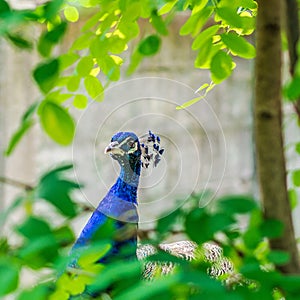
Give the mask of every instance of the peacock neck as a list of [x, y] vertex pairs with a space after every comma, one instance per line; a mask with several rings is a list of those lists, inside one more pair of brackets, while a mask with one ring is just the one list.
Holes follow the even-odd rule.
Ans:
[[123, 200], [137, 204], [137, 191], [138, 187], [141, 168], [141, 164], [139, 161], [134, 164], [128, 165], [121, 165], [121, 170], [118, 178], [114, 187], [117, 192], [121, 195]]

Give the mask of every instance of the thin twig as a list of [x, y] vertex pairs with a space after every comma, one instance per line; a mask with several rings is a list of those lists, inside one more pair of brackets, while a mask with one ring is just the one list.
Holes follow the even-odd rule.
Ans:
[[23, 182], [13, 179], [1, 176], [0, 177], [0, 182], [19, 188], [24, 189], [27, 191], [30, 191], [34, 189], [34, 187], [33, 186]]

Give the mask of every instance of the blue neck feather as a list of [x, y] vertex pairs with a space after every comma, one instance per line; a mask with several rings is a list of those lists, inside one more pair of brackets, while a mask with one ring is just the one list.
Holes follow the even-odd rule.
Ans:
[[[116, 221], [116, 228], [121, 228], [128, 223], [138, 224], [137, 201], [137, 192], [141, 168], [141, 162], [137, 159], [134, 163], [132, 162], [125, 164], [121, 164], [121, 169], [120, 174], [115, 184], [111, 188], [92, 215], [83, 229], [78, 239], [74, 245], [72, 250], [80, 248], [88, 245], [94, 233], [110, 218]], [[133, 236], [128, 239], [120, 242], [116, 241], [113, 243], [113, 247], [111, 251], [108, 255], [109, 256], [117, 254], [120, 248], [121, 247], [127, 244], [136, 247], [137, 240], [137, 236]], [[108, 257], [106, 256], [102, 261], [105, 261]]]

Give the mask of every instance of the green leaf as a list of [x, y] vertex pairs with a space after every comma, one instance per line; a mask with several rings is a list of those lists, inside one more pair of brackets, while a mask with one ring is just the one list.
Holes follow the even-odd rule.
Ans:
[[47, 31], [43, 34], [41, 36], [38, 43], [38, 50], [41, 55], [46, 57], [50, 55], [52, 50], [53, 46], [59, 42], [65, 33], [67, 28], [67, 23], [63, 22], [55, 26], [51, 31]]
[[214, 56], [222, 47], [221, 43], [215, 44], [214, 45], [211, 38], [207, 43], [203, 44], [197, 56], [194, 64], [196, 68], [198, 68], [209, 69], [210, 67], [211, 61]]
[[213, 9], [211, 6], [207, 6], [202, 9], [191, 15], [184, 25], [181, 27], [180, 31], [180, 35], [186, 35], [190, 34], [193, 36], [197, 35], [212, 14], [213, 13]]
[[17, 254], [24, 262], [26, 264], [32, 268], [37, 269], [45, 267], [46, 264], [52, 263], [57, 258], [58, 252], [58, 245], [53, 235], [47, 235], [45, 236], [41, 236], [27, 241], [23, 247], [19, 249]]
[[103, 99], [103, 95], [104, 89], [101, 83], [97, 78], [90, 75], [84, 79], [84, 85], [86, 89], [87, 92], [91, 98], [97, 101], [102, 101]]
[[227, 195], [229, 196], [224, 196], [218, 199], [218, 206], [220, 210], [231, 215], [234, 214], [241, 214], [248, 213], [252, 211], [257, 208], [257, 203], [252, 199], [254, 198], [244, 195]]
[[51, 1], [46, 3], [44, 7], [44, 17], [49, 20], [55, 17], [59, 11], [64, 2], [64, 0], [53, 0]]
[[66, 86], [68, 90], [68, 91], [73, 92], [77, 91], [79, 89], [81, 78], [80, 76], [74, 75], [75, 76], [70, 76]]
[[65, 53], [67, 54], [63, 54], [58, 58], [60, 63], [60, 69], [63, 70], [74, 64], [80, 57], [78, 54], [72, 53]]
[[38, 112], [39, 112], [40, 121], [44, 130], [53, 140], [62, 145], [69, 145], [72, 141], [74, 136], [75, 130], [75, 125], [74, 121], [66, 109], [56, 103], [51, 101], [45, 100], [40, 103]]
[[213, 25], [204, 30], [197, 36], [192, 45], [192, 49], [195, 50], [200, 49], [201, 50], [202, 45], [208, 42], [212, 43], [210, 42], [212, 41], [211, 39], [218, 31], [220, 27], [218, 26], [220, 25]]
[[20, 233], [29, 240], [47, 235], [52, 234], [52, 232], [50, 226], [44, 220], [31, 216], [27, 218], [23, 224], [18, 226], [17, 229], [19, 233]]
[[71, 192], [76, 189], [80, 188], [80, 185], [76, 183], [66, 179], [65, 180], [63, 175], [64, 171], [71, 169], [73, 165], [64, 165], [52, 170], [44, 175], [40, 180], [37, 190], [36, 197], [44, 199], [56, 207], [63, 215], [67, 216], [72, 217], [76, 216], [76, 204], [72, 201], [71, 196]]
[[35, 123], [31, 120], [23, 122], [22, 122], [20, 126], [12, 136], [7, 147], [5, 151], [5, 155], [8, 156], [12, 153], [22, 138], [29, 130], [33, 125]]
[[299, 155], [300, 153], [300, 142], [298, 142], [295, 146], [295, 150]]
[[235, 33], [234, 32], [230, 32], [225, 34], [221, 34], [221, 38], [224, 44], [229, 48], [232, 53], [237, 55], [243, 58], [250, 59], [255, 57], [256, 53], [254, 46], [246, 41], [243, 37], [239, 36]]
[[57, 59], [53, 59], [38, 65], [34, 71], [33, 72], [33, 76], [38, 85], [42, 92], [47, 93], [53, 88], [58, 78], [59, 72], [59, 60]]
[[271, 238], [277, 238], [281, 236], [282, 236], [284, 230], [284, 226], [281, 221], [270, 219], [266, 219], [268, 220], [264, 220], [260, 227], [261, 232], [264, 237]]
[[224, 51], [220, 50], [214, 56], [211, 61], [211, 67], [210, 69], [212, 77], [213, 82], [217, 84], [221, 82], [230, 76], [232, 72], [232, 68], [233, 64], [231, 57], [227, 54]]
[[79, 94], [75, 95], [75, 96], [73, 100], [73, 104], [76, 108], [81, 109], [87, 108], [86, 107], [88, 103], [88, 99], [85, 95]]
[[175, 6], [178, 1], [179, 0], [172, 0], [170, 1], [169, 1], [160, 8], [158, 12], [158, 15], [163, 15], [171, 11], [174, 6]]
[[[228, 229], [234, 222], [232, 218], [226, 214], [222, 214], [218, 213], [211, 215], [207, 214], [203, 208], [196, 208], [187, 215], [185, 222], [186, 233], [193, 239], [196, 243], [201, 244], [213, 238], [215, 233]], [[199, 228], [201, 228], [201, 233], [199, 232]]]
[[122, 22], [122, 18], [121, 21], [118, 27], [118, 28], [123, 35], [124, 33], [124, 37], [125, 35], [127, 41], [134, 38], [134, 37], [138, 36], [140, 30], [139, 27], [138, 23], [135, 21], [129, 23], [127, 22]]
[[178, 110], [186, 108], [198, 102], [203, 99], [204, 99], [204, 96], [199, 96], [201, 97], [197, 97], [190, 100], [179, 106], [176, 106], [176, 110]]
[[168, 31], [165, 23], [161, 17], [161, 16], [158, 15], [156, 10], [153, 10], [151, 16], [150, 22], [156, 30], [156, 31], [162, 35], [167, 35], [168, 33]]
[[30, 128], [34, 125], [34, 121], [32, 119], [33, 114], [35, 111], [37, 107], [38, 103], [36, 102], [29, 106], [29, 107], [22, 117], [20, 126], [18, 128], [12, 136], [7, 147], [5, 151], [5, 155], [9, 156], [14, 150], [20, 141], [21, 139]]
[[226, 22], [226, 24], [234, 28], [242, 28], [243, 26], [242, 18], [238, 15], [237, 10], [235, 7], [228, 6], [224, 6], [222, 7], [218, 7], [216, 11], [218, 16], [224, 21]]
[[64, 14], [66, 18], [69, 22], [77, 22], [79, 18], [79, 13], [76, 7], [72, 6], [69, 6], [68, 4], [64, 10]]
[[63, 226], [58, 228], [52, 231], [53, 234], [56, 240], [60, 246], [67, 246], [74, 242], [75, 238], [74, 233], [70, 227], [66, 225]]
[[139, 51], [135, 50], [130, 59], [130, 63], [127, 70], [127, 75], [130, 75], [134, 73], [134, 72], [137, 68], [143, 59], [143, 55], [139, 53]]
[[103, 257], [111, 250], [112, 246], [110, 243], [103, 242], [99, 242], [95, 245], [90, 247], [84, 250], [84, 251], [80, 256], [79, 260], [78, 261], [78, 265], [83, 268], [95, 263], [100, 259]]
[[293, 183], [296, 187], [300, 187], [300, 170], [297, 170], [293, 171], [292, 175], [292, 179]]
[[260, 231], [257, 230], [257, 228], [252, 227], [254, 228], [248, 228], [248, 230], [244, 233], [243, 238], [245, 244], [247, 248], [252, 249], [256, 249], [258, 245], [262, 240], [262, 236], [260, 232]]
[[8, 33], [7, 36], [8, 39], [17, 47], [21, 49], [32, 49], [33, 47], [33, 46], [32, 42], [26, 39], [20, 35], [18, 34], [14, 34]]
[[299, 99], [300, 97], [300, 76], [294, 76], [291, 81], [286, 84], [283, 89], [283, 93], [288, 100], [294, 101]]
[[156, 54], [159, 50], [161, 44], [161, 40], [159, 36], [155, 35], [150, 35], [144, 39], [139, 43], [138, 48], [139, 53], [145, 56], [150, 56]]
[[0, 0], [0, 16], [2, 16], [10, 12], [11, 10], [9, 4], [4, 0]]
[[49, 289], [50, 288], [45, 285], [40, 284], [29, 290], [22, 291], [22, 292], [18, 298], [18, 300], [46, 300], [48, 299]]
[[176, 222], [181, 215], [182, 215], [182, 211], [179, 209], [177, 209], [165, 217], [159, 219], [157, 223], [157, 228], [156, 226], [157, 231], [161, 233], [165, 233], [169, 231], [176, 223]]
[[76, 70], [79, 76], [83, 77], [88, 76], [94, 65], [94, 62], [92, 56], [85, 56], [81, 58], [77, 65]]
[[[18, 267], [12, 262], [8, 259], [2, 258], [0, 261], [0, 283], [1, 281], [0, 288], [0, 296], [3, 296], [14, 291], [18, 286], [19, 278], [19, 273], [20, 271]], [[1, 8], [1, 1], [0, 3], [0, 10]]]
[[277, 250], [272, 250], [267, 256], [268, 260], [273, 263], [277, 265], [285, 265], [290, 259], [290, 257], [289, 253], [283, 251]]
[[288, 194], [290, 205], [292, 210], [296, 208], [298, 204], [298, 197], [297, 193], [295, 189], [290, 189], [288, 190]]

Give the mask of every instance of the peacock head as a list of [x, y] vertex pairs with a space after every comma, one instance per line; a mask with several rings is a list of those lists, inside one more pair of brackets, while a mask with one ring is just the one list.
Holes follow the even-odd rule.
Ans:
[[105, 149], [105, 153], [110, 155], [111, 157], [119, 162], [122, 167], [128, 164], [133, 165], [140, 161], [141, 157], [141, 150], [139, 140], [135, 134], [131, 132], [118, 132], [112, 137], [111, 142]]
[[154, 167], [160, 162], [164, 149], [160, 147], [160, 137], [150, 131], [139, 139], [134, 133], [130, 132], [118, 132], [112, 137], [111, 142], [105, 149], [105, 153], [110, 155], [113, 159], [118, 161], [120, 165], [124, 167], [130, 165], [131, 169], [139, 163], [143, 167], [147, 169], [152, 162]]

